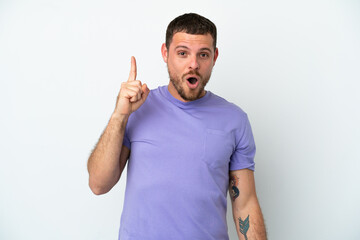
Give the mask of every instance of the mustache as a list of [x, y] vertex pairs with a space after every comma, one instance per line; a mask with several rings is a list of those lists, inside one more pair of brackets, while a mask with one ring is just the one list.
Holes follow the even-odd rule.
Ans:
[[184, 74], [183, 74], [182, 78], [185, 78], [185, 76], [190, 75], [195, 75], [199, 77], [199, 78], [203, 78], [202, 77], [199, 72], [195, 70], [192, 70], [188, 72]]

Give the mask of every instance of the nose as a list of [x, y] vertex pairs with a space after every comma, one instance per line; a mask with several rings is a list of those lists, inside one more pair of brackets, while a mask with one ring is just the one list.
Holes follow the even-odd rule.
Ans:
[[198, 59], [196, 55], [192, 56], [190, 59], [189, 68], [192, 69], [196, 70], [199, 69], [199, 64]]

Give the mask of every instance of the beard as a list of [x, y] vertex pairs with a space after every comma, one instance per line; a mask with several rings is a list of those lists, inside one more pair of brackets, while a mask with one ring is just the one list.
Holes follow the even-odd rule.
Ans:
[[[183, 99], [186, 101], [193, 101], [201, 98], [204, 94], [204, 89], [210, 78], [211, 73], [207, 76], [203, 76], [201, 75], [196, 71], [189, 71], [188, 73], [184, 74], [180, 77], [172, 72], [168, 67], [168, 69], [169, 77], [171, 82], [178, 93], [181, 97]], [[197, 75], [199, 79], [198, 78], [199, 83], [196, 89], [191, 89], [187, 87], [188, 92], [184, 89], [183, 84], [184, 82], [186, 86], [186, 76], [188, 75]]]

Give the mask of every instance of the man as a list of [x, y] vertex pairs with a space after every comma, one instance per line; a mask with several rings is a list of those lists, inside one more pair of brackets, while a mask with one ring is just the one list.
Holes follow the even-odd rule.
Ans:
[[137, 68], [135, 58], [131, 57], [131, 69], [128, 81], [122, 83], [115, 109], [104, 132], [88, 160], [89, 182], [90, 187], [95, 194], [105, 194], [117, 183], [128, 159], [127, 184], [119, 234], [120, 240], [158, 240], [167, 239], [192, 240], [196, 239], [213, 240], [229, 239], [226, 220], [227, 191], [228, 187], [232, 200], [233, 215], [239, 239], [267, 239], [262, 215], [256, 195], [253, 171], [254, 163], [255, 145], [247, 115], [238, 107], [204, 89], [211, 76], [212, 69], [218, 56], [216, 45], [216, 27], [211, 21], [197, 14], [185, 14], [176, 18], [169, 24], [166, 34], [166, 43], [162, 45], [162, 56], [167, 65], [170, 78], [169, 84], [150, 91], [147, 86], [136, 79]]

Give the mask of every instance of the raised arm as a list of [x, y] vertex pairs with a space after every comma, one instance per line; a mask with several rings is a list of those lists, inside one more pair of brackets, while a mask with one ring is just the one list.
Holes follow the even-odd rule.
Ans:
[[246, 169], [241, 169], [243, 170], [230, 171], [229, 180], [230, 178], [229, 187], [229, 191], [232, 202], [232, 206], [233, 218], [235, 223], [238, 236], [240, 240], [267, 240], [266, 233], [263, 217], [256, 194], [255, 187], [254, 174], [252, 170]]
[[117, 183], [126, 164], [130, 151], [127, 147], [122, 145], [126, 126], [130, 114], [138, 109], [145, 101], [149, 93], [149, 90], [146, 84], [142, 84], [139, 80], [136, 80], [137, 69], [136, 68], [136, 61], [133, 56], [131, 59], [131, 69], [128, 81], [121, 84], [121, 88], [118, 95], [115, 109], [105, 129], [88, 160], [89, 185], [94, 194], [102, 194], [106, 193]]

